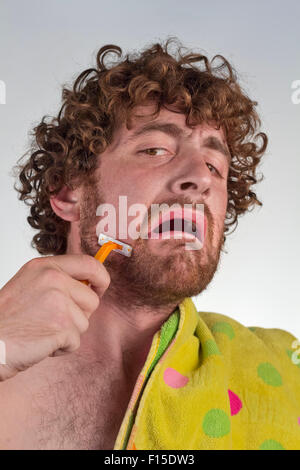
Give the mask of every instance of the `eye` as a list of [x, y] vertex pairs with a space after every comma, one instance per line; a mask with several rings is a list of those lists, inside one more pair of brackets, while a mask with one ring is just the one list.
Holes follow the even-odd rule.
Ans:
[[[143, 150], [142, 150], [137, 153], [146, 153], [151, 156], [160, 156], [162, 155], [157, 155], [152, 152], [156, 152], [158, 150], [167, 150], [163, 148], [148, 148]], [[147, 153], [147, 152], [151, 152], [152, 153]]]
[[214, 166], [209, 163], [207, 163], [207, 166], [211, 166], [219, 176], [221, 176], [219, 172]]

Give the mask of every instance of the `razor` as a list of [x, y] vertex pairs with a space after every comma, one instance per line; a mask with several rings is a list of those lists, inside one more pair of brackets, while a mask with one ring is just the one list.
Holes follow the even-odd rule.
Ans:
[[[130, 257], [132, 253], [132, 247], [125, 243], [115, 239], [105, 234], [100, 233], [98, 239], [98, 244], [102, 246], [98, 251], [94, 257], [100, 262], [103, 263], [108, 255], [112, 250], [125, 256]], [[80, 282], [82, 282], [88, 286], [89, 282], [84, 280]]]

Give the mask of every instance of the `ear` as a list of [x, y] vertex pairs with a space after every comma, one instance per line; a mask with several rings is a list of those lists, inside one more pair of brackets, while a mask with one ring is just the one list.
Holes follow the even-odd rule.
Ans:
[[69, 221], [78, 221], [80, 218], [80, 199], [78, 190], [72, 190], [65, 185], [59, 192], [59, 193], [55, 195], [50, 197], [50, 203], [52, 208], [56, 215], [57, 215], [64, 220]]

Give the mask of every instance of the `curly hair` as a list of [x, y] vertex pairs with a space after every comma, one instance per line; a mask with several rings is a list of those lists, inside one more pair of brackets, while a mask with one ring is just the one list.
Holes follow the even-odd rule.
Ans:
[[[63, 86], [62, 93], [62, 106], [56, 118], [43, 117], [41, 122], [33, 129], [31, 147], [21, 159], [30, 154], [24, 165], [19, 162], [15, 167], [21, 186], [15, 188], [19, 193], [19, 199], [31, 206], [27, 222], [39, 232], [33, 236], [31, 244], [41, 254], [62, 254], [66, 252], [70, 222], [63, 220], [54, 213], [50, 204], [50, 196], [58, 193], [65, 184], [72, 189], [89, 182], [97, 166], [97, 158], [112, 141], [116, 129], [122, 122], [128, 124], [133, 107], [150, 102], [156, 103], [155, 116], [161, 108], [169, 105], [186, 115], [186, 125], [214, 122], [224, 130], [231, 157], [227, 183], [228, 194], [226, 215], [224, 225], [224, 243], [230, 226], [238, 224], [238, 218], [256, 204], [263, 206], [251, 188], [258, 182], [256, 172], [260, 160], [266, 149], [268, 140], [266, 134], [258, 131], [262, 124], [255, 108], [257, 102], [250, 99], [238, 83], [236, 70], [222, 55], [216, 55], [210, 62], [205, 55], [187, 51], [175, 37], [169, 37], [165, 43], [155, 43], [141, 51], [127, 54], [123, 61], [118, 59], [107, 64], [104, 59], [107, 54], [114, 53], [120, 58], [122, 54], [121, 47], [114, 45], [106, 45], [97, 51], [96, 68], [89, 68], [78, 75], [71, 89]], [[174, 42], [178, 48], [173, 54], [169, 50]], [[261, 139], [260, 147], [256, 142], [257, 138]]]

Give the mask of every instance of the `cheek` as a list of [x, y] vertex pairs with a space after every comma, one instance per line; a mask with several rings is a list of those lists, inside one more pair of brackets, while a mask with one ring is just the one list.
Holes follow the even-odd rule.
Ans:
[[226, 216], [228, 200], [228, 194], [226, 190], [223, 195], [222, 202], [220, 210], [220, 214], [223, 220], [224, 220], [225, 216]]
[[223, 231], [224, 227], [225, 218], [227, 209], [227, 197], [228, 199], [227, 189], [219, 189], [219, 190], [215, 192], [213, 201], [212, 202], [209, 206], [211, 211], [214, 222], [215, 227], [217, 232], [219, 232]]
[[148, 201], [151, 205], [151, 194], [154, 193], [148, 190], [151, 188], [152, 181], [148, 174], [142, 175], [129, 168], [127, 165], [122, 166], [118, 165], [115, 168], [111, 167], [101, 174], [101, 188], [103, 191], [105, 202], [113, 205], [116, 212], [117, 221], [121, 220], [119, 215], [127, 217], [129, 222], [136, 217], [133, 215], [128, 215], [129, 211], [133, 213], [137, 209], [136, 204], [144, 204], [146, 211], [148, 207]]
[[225, 217], [227, 207], [228, 195], [227, 188], [227, 184], [222, 187], [220, 187], [217, 189], [215, 189], [214, 196], [214, 200], [215, 214], [221, 219]]
[[101, 167], [101, 171], [99, 181], [99, 185], [104, 196], [106, 202], [112, 203], [117, 207], [118, 200], [119, 196], [129, 196], [131, 190], [135, 188], [135, 183], [131, 173], [127, 165], [117, 164], [113, 159], [110, 163], [107, 158], [103, 163]]
[[153, 177], [150, 172], [144, 173], [146, 172], [136, 171], [132, 168], [123, 168], [119, 173], [118, 180], [115, 189], [118, 188], [118, 194], [122, 195], [126, 195], [128, 199], [128, 203], [144, 203], [148, 201], [152, 201], [154, 196], [156, 192], [156, 185], [161, 189], [161, 185], [157, 185], [156, 181]]

